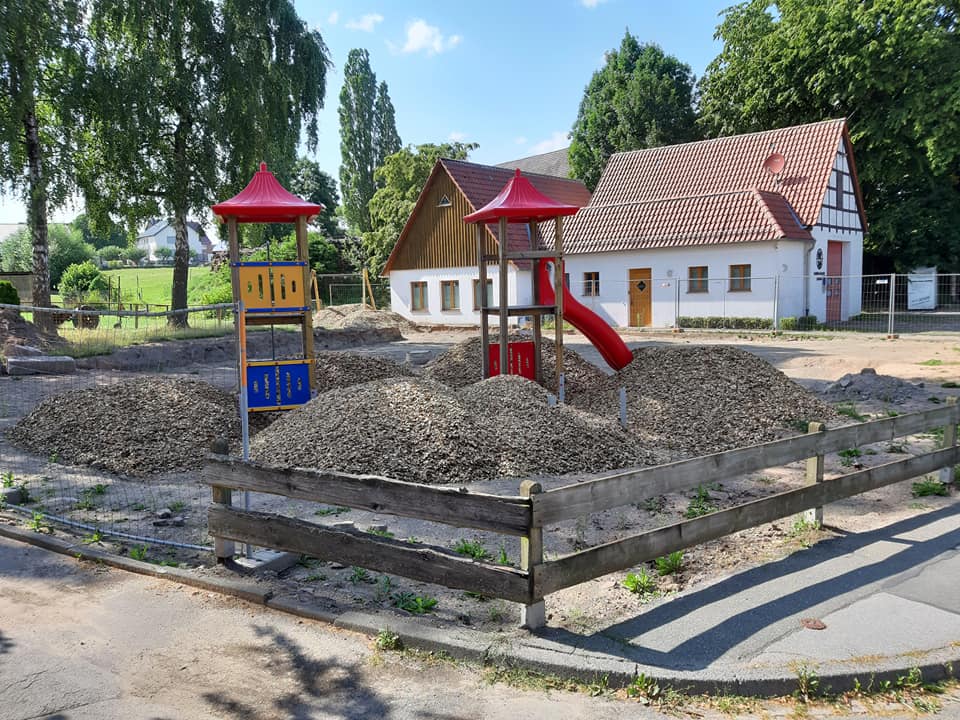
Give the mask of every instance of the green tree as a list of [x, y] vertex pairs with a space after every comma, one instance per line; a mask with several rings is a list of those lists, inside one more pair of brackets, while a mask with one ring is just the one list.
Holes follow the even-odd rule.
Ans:
[[327, 238], [339, 238], [344, 236], [335, 213], [340, 201], [335, 179], [320, 169], [319, 164], [305, 157], [301, 157], [294, 166], [291, 178], [288, 184], [290, 191], [307, 201], [323, 205], [325, 209], [317, 218], [314, 223]]
[[753, 0], [729, 8], [715, 35], [725, 43], [722, 52], [709, 66], [701, 84], [701, 124], [710, 135], [746, 132], [847, 116], [868, 218], [867, 250], [890, 260], [900, 271], [920, 265], [936, 265], [944, 270], [960, 271], [960, 243], [956, 229], [960, 220], [960, 45], [957, 38], [957, 5], [926, 0], [877, 0], [865, 4], [856, 0]]
[[123, 250], [122, 255], [124, 260], [138, 264], [147, 256], [147, 251], [136, 245], [131, 245]]
[[373, 228], [370, 216], [369, 203], [377, 188], [374, 172], [389, 152], [399, 149], [401, 142], [396, 130], [393, 106], [385, 83], [381, 83], [378, 92], [377, 79], [370, 66], [368, 50], [354, 49], [349, 52], [344, 71], [344, 83], [340, 93], [339, 119], [340, 123], [341, 153], [340, 182], [343, 201], [343, 214], [352, 230], [357, 233], [370, 232]]
[[[96, 62], [93, 84], [97, 100], [94, 124], [97, 139], [91, 150], [85, 187], [90, 212], [125, 215], [129, 227], [149, 217], [171, 217], [175, 235], [172, 308], [186, 308], [189, 255], [186, 219], [229, 192], [238, 192], [249, 179], [258, 161], [268, 157], [276, 168], [292, 168], [301, 131], [312, 150], [317, 140], [316, 116], [322, 106], [328, 58], [323, 40], [300, 20], [289, 0], [174, 0], [147, 0], [138, 4], [119, 0], [95, 0], [92, 22]], [[227, 188], [220, 184], [220, 168], [226, 168]], [[111, 106], [120, 103], [125, 112], [111, 113]], [[186, 324], [185, 314], [171, 322]]]
[[385, 82], [380, 82], [377, 93], [374, 115], [374, 168], [380, 168], [387, 157], [401, 150], [402, 143], [397, 131], [395, 121], [395, 110], [389, 95], [388, 87]]
[[173, 256], [173, 252], [170, 248], [165, 246], [161, 246], [156, 249], [155, 254], [157, 258], [161, 261], [165, 263], [170, 261]]
[[381, 271], [420, 195], [438, 158], [467, 159], [469, 152], [479, 147], [473, 143], [445, 143], [409, 146], [387, 157], [382, 166], [375, 172], [379, 187], [369, 204], [374, 230], [363, 234], [362, 238], [363, 250], [368, 268], [377, 275]]
[[106, 221], [106, 227], [93, 227], [87, 214], [83, 213], [74, 218], [71, 223], [72, 227], [80, 232], [84, 241], [99, 249], [104, 249], [108, 246], [125, 247], [128, 243], [128, 235], [122, 226], [112, 222], [107, 218], [101, 218]]
[[94, 260], [96, 252], [92, 245], [83, 241], [81, 234], [68, 225], [54, 224], [49, 227], [50, 248], [49, 261], [49, 272], [52, 287], [59, 287], [63, 273], [68, 266]]
[[98, 254], [102, 261], [107, 262], [119, 260], [122, 254], [124, 248], [116, 245], [108, 245], [100, 248], [99, 247]]
[[571, 134], [570, 158], [571, 174], [585, 183], [593, 191], [612, 153], [691, 141], [698, 138], [693, 100], [695, 79], [689, 67], [654, 44], [641, 44], [627, 31], [619, 49], [607, 53], [605, 67], [594, 73], [585, 91]]
[[62, 203], [75, 187], [73, 154], [77, 134], [82, 126], [78, 119], [86, 96], [86, 69], [81, 32], [85, 4], [80, 0], [22, 0], [0, 3], [0, 155], [0, 192], [9, 187], [27, 205], [27, 221], [31, 232], [33, 284], [33, 304], [40, 306], [50, 306], [50, 287], [48, 211]]

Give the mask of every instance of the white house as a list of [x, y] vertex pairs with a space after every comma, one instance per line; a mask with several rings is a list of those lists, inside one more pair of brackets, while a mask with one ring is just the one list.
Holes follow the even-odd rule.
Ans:
[[[392, 310], [420, 324], [480, 325], [477, 245], [475, 226], [464, 224], [462, 218], [482, 207], [495, 197], [513, 175], [513, 170], [456, 160], [440, 159], [436, 163], [385, 267], [384, 274], [390, 277]], [[547, 175], [528, 174], [529, 181], [541, 192], [561, 202], [581, 206], [589, 200], [589, 193], [581, 182]], [[511, 305], [532, 305], [531, 267], [529, 261], [516, 261], [509, 264], [508, 290]], [[530, 240], [526, 225], [511, 225], [508, 236], [511, 249], [530, 248]], [[497, 240], [494, 229], [487, 227], [484, 231], [484, 254], [497, 254]], [[499, 268], [492, 266], [488, 270], [487, 292], [490, 299], [499, 279]]]
[[[679, 317], [733, 317], [769, 319], [810, 315], [827, 322], [839, 322], [860, 312], [863, 239], [866, 224], [850, 139], [844, 119], [612, 155], [592, 197], [576, 181], [528, 174], [537, 189], [560, 202], [583, 206], [563, 227], [567, 285], [578, 300], [615, 326], [671, 327]], [[461, 218], [490, 201], [509, 179], [510, 170], [441, 159], [429, 179], [385, 269], [391, 280], [392, 310], [421, 323], [480, 324], [476, 308], [477, 248], [473, 231]], [[529, 267], [511, 264], [510, 304], [532, 303]], [[510, 249], [532, 248], [524, 226], [510, 226]], [[494, 231], [485, 230], [485, 255], [497, 251]], [[544, 247], [553, 247], [550, 224], [543, 224]]]
[[575, 295], [614, 325], [670, 327], [677, 316], [780, 317], [811, 315], [825, 322], [841, 321], [860, 312], [863, 238], [866, 225], [850, 139], [844, 119], [612, 155], [589, 204], [565, 224], [566, 269]]
[[[138, 236], [136, 240], [136, 245], [147, 253], [147, 260], [156, 261], [161, 258], [156, 253], [161, 248], [169, 248], [172, 256], [175, 246], [175, 232], [172, 222], [168, 219], [157, 219], [149, 222], [147, 226]], [[187, 221], [188, 242], [190, 250], [195, 253], [198, 261], [202, 263], [208, 262], [213, 252], [213, 245], [200, 224], [193, 221]]]

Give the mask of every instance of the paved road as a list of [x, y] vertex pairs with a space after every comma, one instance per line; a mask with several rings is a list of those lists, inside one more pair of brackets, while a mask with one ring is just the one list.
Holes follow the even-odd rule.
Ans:
[[44, 717], [60, 720], [240, 718], [244, 720], [346, 718], [445, 720], [464, 718], [588, 718], [660, 717], [632, 703], [568, 693], [525, 692], [483, 682], [478, 669], [445, 663], [425, 664], [390, 654], [377, 658], [365, 637], [190, 588], [77, 561], [0, 538], [0, 719], [15, 720]]

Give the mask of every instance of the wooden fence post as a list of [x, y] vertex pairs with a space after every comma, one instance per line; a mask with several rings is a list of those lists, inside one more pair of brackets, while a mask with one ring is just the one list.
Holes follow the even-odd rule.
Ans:
[[[824, 455], [821, 453], [807, 459], [806, 468], [806, 485], [813, 485], [823, 482], [824, 470]], [[818, 526], [823, 526], [823, 506], [807, 509], [803, 514], [803, 518], [806, 522], [815, 524]], [[824, 424], [820, 422], [810, 422], [808, 425], [808, 433], [812, 433], [823, 432], [826, 428]]]
[[[218, 537], [214, 537], [214, 548], [217, 564], [223, 564], [231, 560], [235, 553], [234, 541], [225, 539]], [[232, 502], [232, 489], [220, 486], [212, 486], [212, 502], [229, 507]]]
[[[534, 597], [534, 567], [543, 564], [543, 527], [531, 523], [528, 536], [521, 538], [521, 548], [520, 569], [529, 573], [532, 603], [521, 606], [520, 625], [532, 630], [545, 626], [545, 605], [542, 597], [538, 598]], [[543, 491], [540, 484], [531, 480], [523, 480], [520, 486], [520, 495], [528, 498]]]
[[[957, 419], [955, 415], [954, 418], [944, 426], [943, 448], [957, 447]], [[950, 464], [940, 469], [940, 481], [945, 484], [951, 484], [954, 480], [954, 465]], [[957, 397], [951, 397], [947, 399], [947, 403], [955, 408], [957, 404]]]

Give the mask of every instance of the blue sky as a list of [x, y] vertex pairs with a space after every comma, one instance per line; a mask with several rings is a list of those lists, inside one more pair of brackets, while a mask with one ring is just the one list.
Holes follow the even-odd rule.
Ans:
[[[395, 109], [398, 130], [404, 145], [455, 140], [480, 143], [471, 160], [493, 164], [563, 147], [576, 116], [581, 95], [593, 72], [602, 67], [605, 52], [618, 46], [627, 28], [642, 42], [654, 42], [689, 65], [698, 78], [721, 47], [712, 38], [722, 10], [734, 0], [675, 0], [669, 3], [640, 0], [490, 0], [486, 2], [366, 0], [362, 2], [294, 0], [301, 18], [320, 31], [328, 46], [333, 66], [328, 74], [325, 106], [320, 118], [320, 141], [314, 157], [325, 171], [337, 179], [340, 160], [337, 109], [344, 63], [350, 48], [367, 48], [377, 80], [386, 80]], [[0, 197], [0, 223], [26, 221], [22, 204]], [[70, 220], [81, 208], [68, 208], [55, 214], [54, 221]]]

